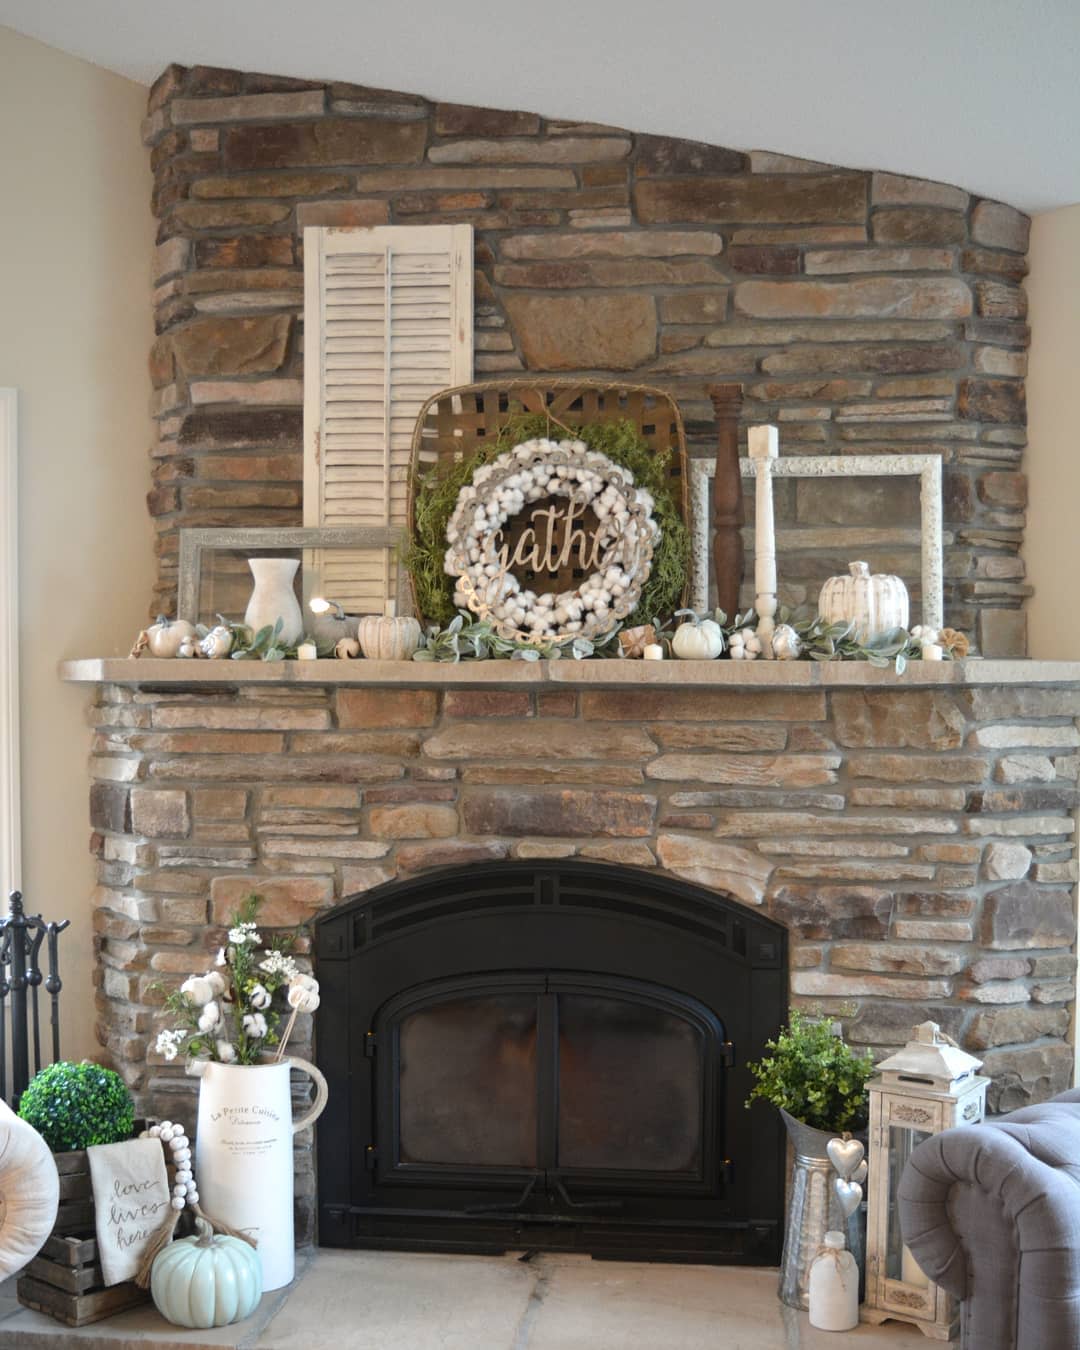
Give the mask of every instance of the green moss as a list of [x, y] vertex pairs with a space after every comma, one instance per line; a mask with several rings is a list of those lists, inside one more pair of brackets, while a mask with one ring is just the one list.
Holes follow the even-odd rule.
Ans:
[[131, 1138], [134, 1121], [134, 1103], [122, 1079], [114, 1071], [89, 1062], [75, 1063], [59, 1061], [40, 1071], [29, 1084], [21, 1097], [18, 1114], [39, 1132], [54, 1152], [81, 1150], [91, 1145], [117, 1142]]
[[623, 626], [630, 627], [657, 619], [666, 620], [679, 605], [689, 569], [690, 535], [666, 476], [671, 452], [657, 453], [650, 448], [631, 421], [592, 423], [566, 428], [544, 414], [521, 414], [510, 419], [493, 442], [479, 447], [471, 457], [448, 466], [434, 466], [418, 483], [414, 506], [415, 534], [404, 561], [413, 579], [418, 609], [426, 622], [445, 626], [454, 616], [455, 579], [445, 574], [446, 529], [462, 488], [471, 483], [476, 470], [513, 446], [534, 438], [577, 438], [631, 472], [636, 485], [647, 490], [654, 499], [653, 515], [662, 530], [654, 550], [651, 572], [638, 604]]

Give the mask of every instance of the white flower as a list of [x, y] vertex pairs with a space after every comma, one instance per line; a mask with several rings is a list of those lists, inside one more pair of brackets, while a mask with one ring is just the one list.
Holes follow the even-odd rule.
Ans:
[[293, 958], [279, 951], [267, 951], [264, 959], [259, 964], [259, 969], [269, 975], [279, 976], [284, 980], [291, 980], [298, 972]]
[[248, 1036], [254, 1039], [264, 1038], [267, 1033], [267, 1021], [261, 1012], [245, 1014], [242, 1020], [244, 1030]]
[[257, 1010], [262, 1010], [269, 1007], [272, 1000], [272, 996], [261, 983], [256, 983], [252, 988], [249, 996], [249, 1000], [252, 1007]]
[[233, 1062], [236, 1058], [236, 1051], [231, 1042], [223, 1039], [218, 1039], [215, 1046], [217, 1055], [220, 1062], [227, 1063]]
[[781, 624], [776, 627], [772, 637], [772, 648], [775, 657], [780, 660], [794, 660], [800, 656], [802, 649], [802, 642], [794, 628], [787, 624]]
[[204, 1006], [198, 1021], [198, 1027], [201, 1032], [208, 1033], [214, 1029], [221, 1019], [220, 1009], [216, 1001], [211, 1001]]
[[320, 1001], [318, 981], [314, 977], [302, 974], [298, 974], [290, 981], [287, 993], [287, 1000], [290, 1008], [305, 1013], [313, 1013], [318, 1009]]
[[185, 1033], [181, 1030], [173, 1030], [165, 1029], [159, 1032], [155, 1044], [155, 1050], [168, 1061], [172, 1061], [177, 1056], [179, 1044], [185, 1039]]
[[215, 993], [213, 986], [205, 975], [193, 975], [183, 982], [180, 988], [181, 993], [187, 1001], [197, 1006], [202, 1006], [210, 1002]]
[[228, 930], [228, 942], [234, 946], [251, 945], [259, 945], [262, 941], [261, 935], [256, 931], [256, 925], [252, 922], [243, 922]]

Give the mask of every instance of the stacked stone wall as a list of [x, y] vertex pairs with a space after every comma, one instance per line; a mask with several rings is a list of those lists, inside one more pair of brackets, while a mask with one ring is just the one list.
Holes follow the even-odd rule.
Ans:
[[[1022, 536], [1026, 490], [1020, 467], [1025, 435], [1027, 217], [949, 185], [540, 117], [429, 102], [417, 96], [226, 70], [172, 66], [152, 88], [145, 131], [155, 177], [153, 208], [159, 223], [154, 299], [157, 336], [150, 359], [156, 432], [149, 508], [157, 529], [158, 581], [152, 611], [174, 608], [179, 526], [295, 524], [301, 517], [303, 227], [470, 222], [475, 228], [476, 377], [542, 372], [612, 375], [662, 386], [679, 398], [695, 454], [711, 452], [710, 381], [739, 381], [746, 388], [745, 421], [778, 421], [784, 454], [906, 451], [940, 455], [945, 469], [946, 620], [972, 634], [987, 655], [1024, 651]], [[918, 503], [904, 480], [786, 481], [776, 487], [783, 600], [814, 600], [822, 580], [857, 556], [904, 576], [918, 595]]]

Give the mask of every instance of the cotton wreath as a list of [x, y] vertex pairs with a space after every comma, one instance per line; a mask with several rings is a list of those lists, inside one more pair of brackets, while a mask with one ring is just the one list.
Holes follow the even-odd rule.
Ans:
[[[503, 632], [538, 641], [569, 635], [597, 637], [610, 633], [635, 607], [650, 573], [653, 549], [660, 536], [649, 491], [635, 486], [632, 472], [580, 441], [539, 438], [520, 443], [476, 470], [471, 484], [462, 487], [446, 530], [445, 572], [458, 579], [453, 603], [492, 618]], [[542, 595], [526, 588], [506, 567], [505, 525], [528, 506], [553, 496], [571, 499], [583, 509], [591, 508], [599, 523], [595, 569], [572, 590]]]

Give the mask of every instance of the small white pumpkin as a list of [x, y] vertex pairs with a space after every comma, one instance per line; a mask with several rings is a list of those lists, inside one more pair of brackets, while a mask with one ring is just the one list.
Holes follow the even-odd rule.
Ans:
[[155, 623], [146, 630], [149, 649], [152, 657], [171, 659], [177, 657], [181, 643], [187, 638], [194, 639], [196, 635], [193, 625], [184, 620], [171, 620], [159, 615]]
[[900, 578], [887, 574], [871, 575], [869, 564], [864, 561], [854, 561], [849, 564], [849, 576], [832, 577], [823, 584], [819, 599], [819, 615], [830, 624], [853, 624], [853, 636], [861, 643], [866, 643], [896, 628], [907, 628], [909, 620], [909, 600], [906, 586]]
[[228, 1325], [250, 1316], [257, 1306], [262, 1294], [262, 1275], [260, 1258], [255, 1249], [238, 1238], [214, 1235], [210, 1223], [196, 1217], [197, 1235], [169, 1243], [154, 1261], [151, 1273], [151, 1294], [158, 1312], [174, 1325], [202, 1329]]
[[419, 646], [421, 635], [420, 625], [415, 618], [404, 616], [365, 616], [359, 620], [357, 637], [364, 657], [368, 659], [405, 661], [410, 659]]
[[719, 657], [724, 649], [724, 638], [722, 628], [713, 620], [707, 619], [701, 620], [693, 619], [681, 624], [676, 631], [672, 640], [672, 651], [674, 656], [683, 660], [710, 660]]

